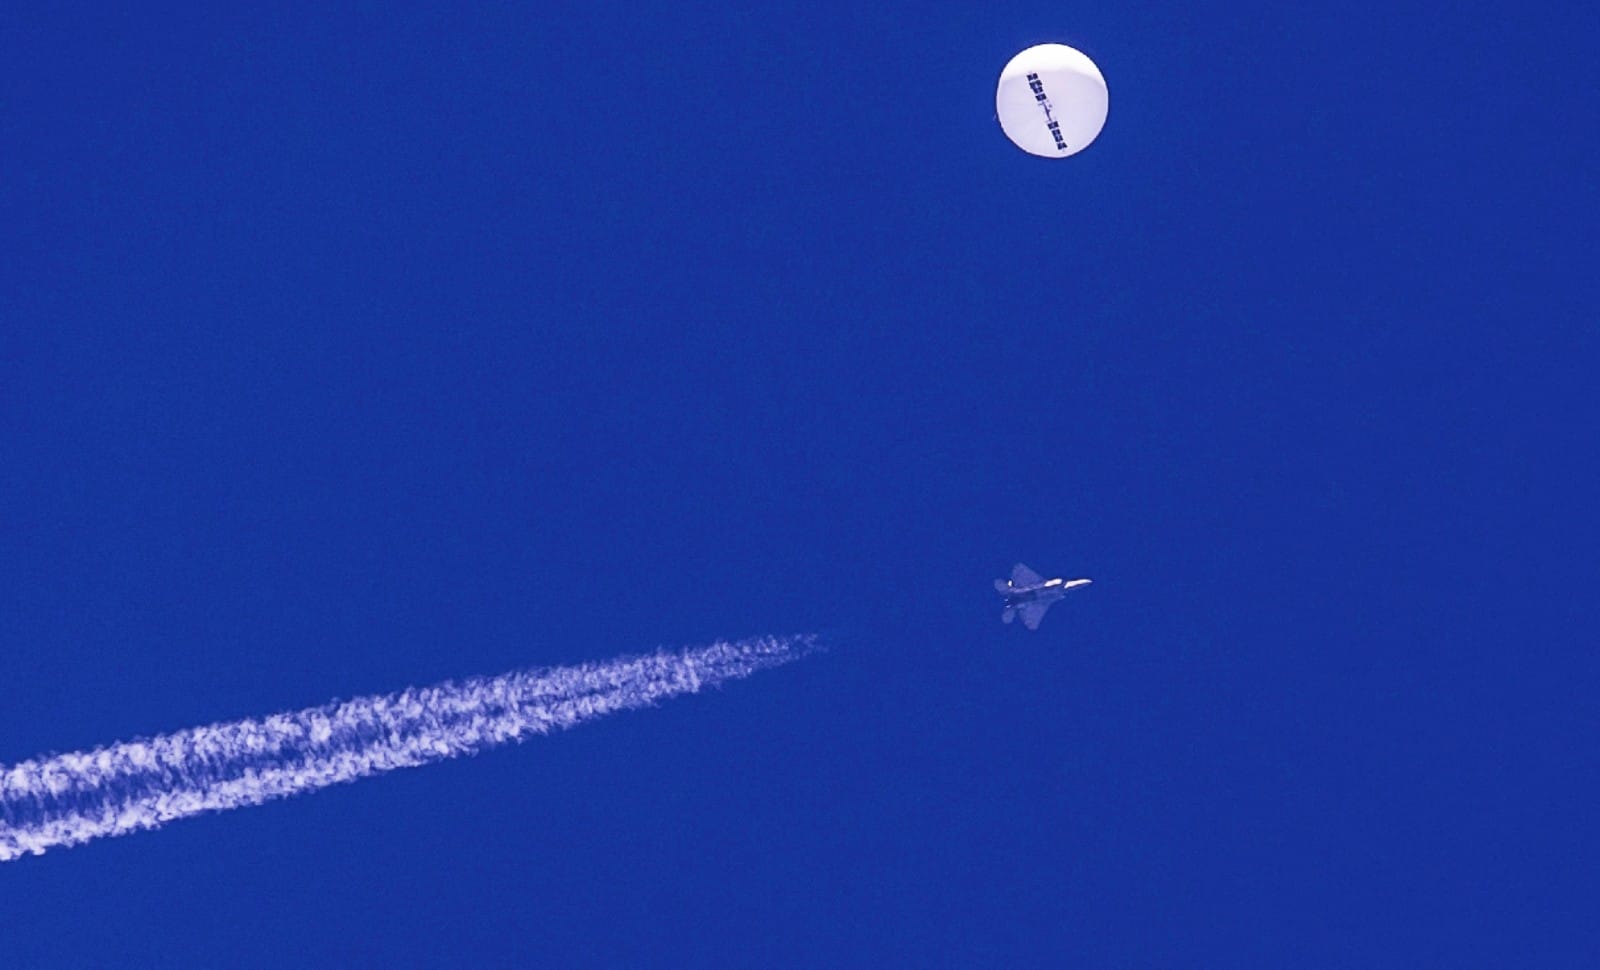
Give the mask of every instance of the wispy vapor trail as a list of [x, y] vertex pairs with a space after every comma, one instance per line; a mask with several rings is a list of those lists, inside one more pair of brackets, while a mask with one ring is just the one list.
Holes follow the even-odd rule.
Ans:
[[815, 647], [811, 636], [730, 641], [682, 651], [510, 674], [333, 703], [296, 712], [189, 729], [167, 735], [0, 766], [0, 862], [102, 837], [155, 828], [175, 819], [261, 803], [400, 768], [418, 766], [577, 725], [612, 712], [639, 708], [795, 660]]

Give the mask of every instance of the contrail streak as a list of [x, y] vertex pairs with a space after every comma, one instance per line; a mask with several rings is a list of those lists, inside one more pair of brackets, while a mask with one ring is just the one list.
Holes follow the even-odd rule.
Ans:
[[295, 712], [193, 728], [166, 735], [0, 766], [0, 862], [104, 837], [157, 828], [174, 819], [258, 804], [397, 769], [423, 765], [574, 726], [613, 712], [639, 708], [795, 660], [815, 648], [815, 638], [801, 636], [725, 642], [680, 651], [508, 674], [339, 702]]

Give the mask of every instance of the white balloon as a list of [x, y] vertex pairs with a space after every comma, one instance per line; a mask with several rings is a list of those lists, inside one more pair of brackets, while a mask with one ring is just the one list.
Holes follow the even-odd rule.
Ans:
[[1085, 149], [1102, 130], [1108, 111], [1108, 89], [1103, 75], [1090, 58], [1078, 50], [1061, 44], [1042, 44], [1024, 50], [1011, 59], [1001, 73], [996, 98], [997, 115], [1002, 129], [1010, 140], [1025, 151], [1041, 157], [1067, 157]]

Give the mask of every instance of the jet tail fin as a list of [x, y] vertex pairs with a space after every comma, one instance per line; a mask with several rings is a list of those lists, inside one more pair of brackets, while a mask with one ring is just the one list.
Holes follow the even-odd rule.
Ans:
[[1004, 579], [995, 579], [994, 584], [997, 591], [1003, 594], [1009, 593], [1012, 588], [1008, 580]]
[[1017, 612], [1015, 608], [1011, 606], [1007, 606], [1003, 611], [1001, 617], [1002, 622], [1008, 624], [1014, 621]]

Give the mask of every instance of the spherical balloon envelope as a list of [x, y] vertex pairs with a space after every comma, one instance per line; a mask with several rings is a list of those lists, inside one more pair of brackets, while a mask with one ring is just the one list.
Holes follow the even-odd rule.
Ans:
[[1091, 59], [1080, 51], [1062, 44], [1043, 44], [1026, 49], [1012, 58], [1001, 73], [996, 96], [997, 114], [1003, 131], [1014, 144], [1033, 155], [1056, 158], [1071, 156], [1084, 149], [1099, 135], [1108, 114], [1108, 91], [1104, 77]]

